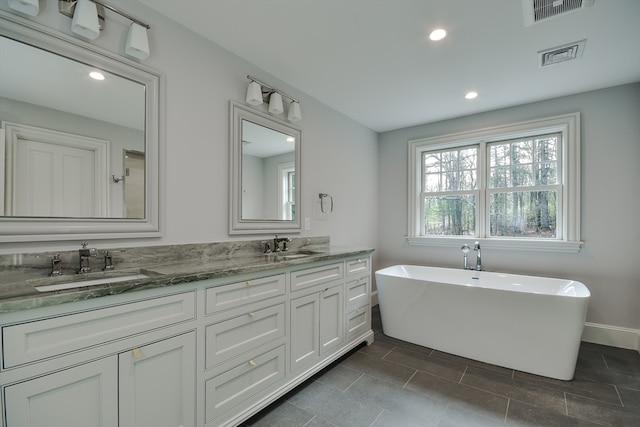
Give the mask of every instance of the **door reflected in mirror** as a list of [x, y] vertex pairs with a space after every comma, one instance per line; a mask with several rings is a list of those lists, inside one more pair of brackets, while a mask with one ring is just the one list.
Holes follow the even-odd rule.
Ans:
[[242, 220], [295, 220], [295, 137], [244, 119], [242, 119]]

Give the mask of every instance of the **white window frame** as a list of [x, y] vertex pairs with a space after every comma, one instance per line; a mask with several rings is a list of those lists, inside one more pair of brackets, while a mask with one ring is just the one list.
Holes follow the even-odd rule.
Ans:
[[[474, 239], [481, 242], [485, 247], [498, 249], [547, 252], [578, 253], [583, 243], [580, 239], [580, 114], [579, 112], [475, 130], [409, 141], [408, 158], [408, 244], [414, 246], [457, 247]], [[476, 236], [424, 236], [420, 234], [421, 230], [422, 214], [421, 192], [422, 169], [421, 160], [423, 151], [448, 149], [478, 144], [478, 181], [482, 183], [486, 178], [487, 169], [486, 150], [486, 143], [540, 135], [549, 133], [560, 133], [562, 137], [560, 150], [561, 156], [561, 179], [562, 190], [559, 196], [559, 211], [562, 216], [558, 218], [557, 239], [488, 237], [483, 234]], [[476, 233], [485, 233], [486, 227], [480, 226]], [[479, 197], [485, 197], [486, 191], [482, 190]], [[478, 210], [478, 215], [485, 215]]]

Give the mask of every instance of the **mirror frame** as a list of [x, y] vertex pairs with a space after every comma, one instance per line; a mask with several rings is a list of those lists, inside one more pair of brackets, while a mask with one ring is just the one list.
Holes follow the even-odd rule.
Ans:
[[0, 35], [81, 62], [103, 69], [108, 72], [122, 76], [145, 86], [145, 153], [146, 157], [145, 170], [145, 219], [109, 218], [53, 218], [31, 217], [0, 217], [0, 242], [32, 242], [62, 240], [93, 239], [121, 239], [155, 237], [162, 237], [160, 207], [160, 152], [164, 145], [161, 127], [164, 110], [161, 104], [161, 85], [165, 82], [162, 74], [147, 67], [111, 52], [26, 19], [12, 15], [0, 10]]
[[[288, 123], [239, 103], [230, 100], [230, 122], [229, 127], [230, 131], [229, 150], [229, 234], [256, 234], [279, 233], [299, 233], [301, 229], [301, 220], [302, 214], [301, 205], [301, 144], [302, 132]], [[295, 177], [296, 192], [295, 196], [296, 204], [296, 214], [294, 220], [276, 220], [266, 219], [262, 220], [242, 218], [242, 120], [247, 120], [257, 124], [295, 137], [295, 153], [294, 157], [296, 170]]]

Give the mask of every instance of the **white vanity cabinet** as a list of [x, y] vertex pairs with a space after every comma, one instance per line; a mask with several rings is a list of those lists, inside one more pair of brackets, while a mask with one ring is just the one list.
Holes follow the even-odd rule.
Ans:
[[346, 301], [345, 310], [346, 340], [354, 338], [371, 329], [371, 311], [370, 307], [371, 289], [371, 270], [369, 257], [365, 257], [346, 261], [346, 279], [345, 283]]
[[81, 427], [99, 427], [126, 426], [130, 427], [195, 425], [195, 386], [196, 339], [194, 331], [186, 332], [189, 322], [195, 321], [195, 292], [173, 295], [93, 309], [81, 309], [84, 302], [58, 306], [36, 320], [27, 319], [2, 325], [3, 346], [2, 350], [3, 378], [4, 419], [6, 427], [74, 426]]
[[33, 427], [50, 426], [81, 427], [108, 427], [118, 425], [118, 420], [117, 357], [110, 357], [53, 373], [10, 386], [5, 389], [6, 423], [7, 427]]
[[196, 343], [194, 331], [136, 348], [118, 355], [119, 414], [120, 426], [134, 427], [163, 426], [171, 427], [196, 425], [194, 405], [195, 399], [196, 372], [194, 366], [196, 358]]
[[0, 313], [2, 348], [0, 355], [0, 397], [3, 406], [0, 427], [232, 427], [240, 424], [361, 343], [373, 341], [370, 314], [370, 257], [334, 257], [326, 260], [280, 267], [233, 276], [224, 276], [171, 286], [150, 287], [144, 290], [9, 313]]
[[297, 371], [317, 360], [322, 355], [342, 344], [344, 336], [343, 320], [344, 316], [344, 262], [325, 266], [297, 271], [291, 273], [291, 287], [290, 322], [291, 326], [290, 337], [290, 371]]
[[286, 314], [286, 274], [277, 274], [209, 288], [206, 291], [206, 309], [204, 358], [205, 362], [204, 384], [205, 404], [205, 421], [207, 426], [221, 426], [245, 407], [260, 400], [277, 388], [285, 378]]

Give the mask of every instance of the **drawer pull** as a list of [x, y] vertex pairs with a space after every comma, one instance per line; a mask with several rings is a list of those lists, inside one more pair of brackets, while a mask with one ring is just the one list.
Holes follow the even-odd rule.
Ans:
[[139, 359], [143, 356], [142, 351], [140, 348], [136, 348], [132, 350], [133, 356], [135, 359]]
[[248, 365], [255, 366], [257, 365], [255, 361], [256, 360], [251, 359], [253, 360], [250, 360], [248, 363], [250, 364]]
[[249, 281], [246, 281], [247, 286], [251, 286], [253, 285], [252, 281], [248, 280]]
[[329, 288], [325, 288], [324, 287], [323, 292], [327, 292]]
[[253, 317], [255, 316], [255, 313], [254, 312], [250, 312], [249, 311], [248, 316]]

